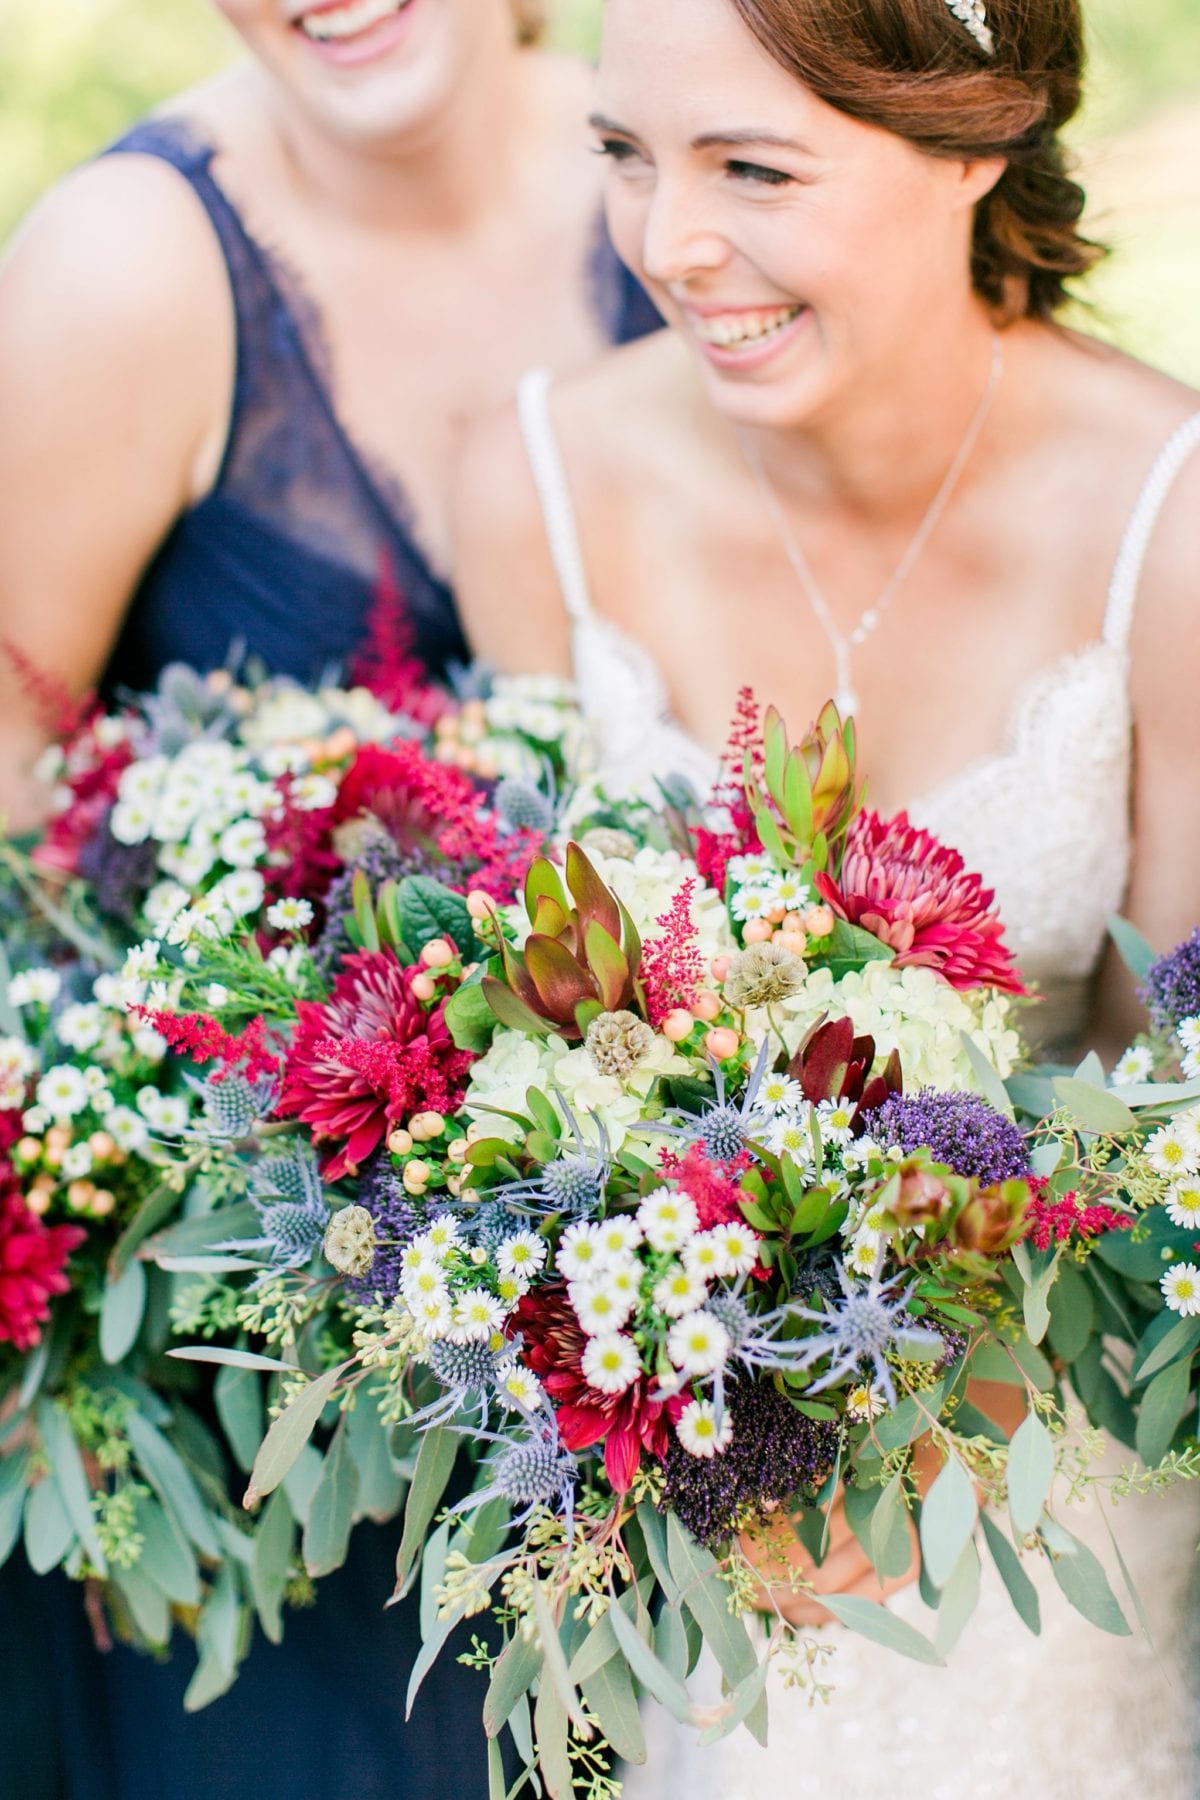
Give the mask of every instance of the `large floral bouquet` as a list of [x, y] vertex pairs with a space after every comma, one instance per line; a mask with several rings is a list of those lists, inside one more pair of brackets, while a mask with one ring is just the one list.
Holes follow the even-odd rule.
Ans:
[[[0, 1426], [0, 1562], [20, 1543], [37, 1573], [60, 1566], [85, 1584], [95, 1631], [158, 1648], [182, 1622], [201, 1651], [187, 1704], [199, 1707], [230, 1684], [257, 1620], [272, 1639], [280, 1636], [284, 1598], [303, 1604], [325, 1558], [301, 1556], [294, 1522], [305, 1518], [304, 1465], [292, 1476], [290, 1509], [249, 1515], [239, 1495], [267, 1421], [259, 1377], [232, 1359], [215, 1371], [167, 1358], [170, 1347], [211, 1327], [194, 1271], [240, 1282], [223, 1293], [225, 1326], [258, 1321], [269, 1302], [267, 1272], [310, 1261], [329, 1215], [315, 1162], [261, 1156], [278, 1124], [254, 1137], [255, 1165], [240, 1166], [232, 1147], [274, 1105], [276, 1060], [263, 1025], [323, 991], [300, 929], [320, 915], [340, 921], [354, 871], [397, 877], [436, 862], [506, 899], [538, 836], [507, 822], [506, 802], [526, 821], [563, 775], [579, 726], [555, 684], [478, 682], [458, 697], [408, 681], [382, 698], [365, 687], [310, 690], [260, 677], [249, 682], [172, 667], [154, 694], [78, 719], [43, 768], [55, 785], [51, 825], [37, 845], [0, 844]], [[354, 1438], [369, 1469], [359, 1515], [387, 1519], [404, 1500], [404, 1471], [359, 1430]], [[174, 1010], [203, 959], [203, 1029]], [[223, 991], [214, 972], [232, 938], [239, 994]], [[257, 1235], [256, 1260], [212, 1245]], [[240, 1073], [227, 1083], [199, 1078], [213, 1060]], [[396, 809], [377, 801], [368, 826], [363, 805], [386, 788]], [[165, 1036], [150, 1021], [153, 1008], [172, 1021]], [[168, 1049], [191, 1045], [190, 1066]]]
[[[830, 708], [794, 750], [779, 718], [744, 707], [718, 789], [705, 806], [674, 784], [611, 804], [591, 778], [579, 722], [554, 684], [510, 683], [457, 705], [423, 697], [400, 716], [366, 697], [204, 684], [176, 671], [188, 728], [164, 743], [160, 696], [123, 724], [98, 718], [66, 753], [61, 805], [40, 860], [91, 874], [88, 896], [138, 937], [111, 990], [159, 1050], [157, 1091], [182, 1100], [175, 1136], [157, 1133], [177, 1183], [152, 1219], [115, 1199], [128, 1257], [92, 1286], [118, 1357], [156, 1356], [132, 1409], [144, 1411], [219, 1521], [216, 1551], [189, 1536], [203, 1607], [197, 1698], [232, 1680], [251, 1610], [277, 1636], [282, 1599], [343, 1560], [354, 1521], [404, 1510], [396, 1593], [421, 1582], [423, 1644], [409, 1699], [462, 1620], [492, 1614], [463, 1655], [484, 1670], [494, 1792], [503, 1792], [502, 1730], [552, 1794], [615, 1792], [609, 1754], [643, 1755], [638, 1699], [648, 1693], [710, 1735], [766, 1729], [765, 1678], [772, 1659], [815, 1687], [810, 1641], [785, 1616], [824, 1554], [837, 1498], [884, 1581], [916, 1570], [938, 1616], [930, 1639], [861, 1595], [821, 1596], [845, 1625], [926, 1662], [945, 1657], [974, 1609], [983, 1549], [1033, 1630], [1040, 1606], [1024, 1558], [1046, 1558], [1068, 1600], [1102, 1629], [1129, 1630], [1101, 1565], [1067, 1528], [1051, 1491], [1059, 1466], [1081, 1487], [1089, 1454], [1066, 1431], [1066, 1374], [1096, 1421], [1113, 1422], [1097, 1294], [1126, 1248], [1140, 1248], [1168, 1184], [1094, 1061], [1060, 1078], [1022, 1073], [1016, 1009], [1023, 992], [988, 894], [954, 854], [911, 825], [862, 810], [851, 729]], [[27, 1517], [42, 1486], [73, 1488], [70, 1566], [100, 1574], [79, 1526], [104, 1501], [98, 1456], [66, 1476], [26, 1361], [8, 1508]], [[209, 1365], [231, 1459], [249, 1470], [250, 1527], [228, 1500], [232, 1480], [175, 1397]], [[685, 1685], [703, 1643], [722, 1666], [726, 1703], [700, 1718]], [[122, 1578], [155, 1591], [141, 1612], [184, 1606], [134, 1540]], [[39, 1069], [23, 1062], [11, 1085], [34, 1171]], [[1001, 1381], [1025, 1399], [1011, 1442], [973, 1383]], [[146, 1495], [188, 1536], [181, 1495], [151, 1465]], [[38, 1176], [12, 1166], [23, 1217]], [[45, 1216], [70, 1207], [62, 1181], [50, 1181]], [[74, 1417], [60, 1365], [51, 1412]], [[128, 1390], [124, 1363], [102, 1392]]]

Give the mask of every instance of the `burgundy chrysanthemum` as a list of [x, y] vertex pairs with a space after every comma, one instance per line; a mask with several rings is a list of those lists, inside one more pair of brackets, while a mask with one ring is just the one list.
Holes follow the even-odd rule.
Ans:
[[619, 1396], [601, 1393], [588, 1384], [582, 1372], [582, 1356], [588, 1341], [561, 1285], [552, 1285], [521, 1297], [512, 1324], [523, 1340], [523, 1358], [542, 1383], [554, 1404], [563, 1444], [571, 1451], [581, 1451], [604, 1441], [605, 1472], [615, 1492], [627, 1492], [645, 1451], [661, 1461], [672, 1439], [669, 1425], [681, 1414], [687, 1396], [652, 1399], [653, 1378], [643, 1375]]
[[894, 951], [896, 966], [930, 966], [960, 991], [986, 985], [1015, 995], [1027, 992], [1004, 939], [992, 891], [984, 888], [979, 876], [966, 871], [961, 855], [910, 823], [903, 811], [888, 821], [873, 813], [858, 814], [850, 829], [839, 879], [818, 873], [815, 882], [822, 896], [839, 917], [876, 935]]
[[312, 1128], [314, 1142], [331, 1141], [339, 1146], [330, 1153], [323, 1172], [330, 1181], [357, 1171], [398, 1121], [417, 1109], [452, 1113], [460, 1104], [471, 1055], [454, 1047], [441, 1002], [428, 1011], [413, 997], [410, 984], [417, 968], [404, 968], [389, 948], [347, 956], [327, 1003], [298, 1002], [298, 1029], [288, 1054], [278, 1113], [299, 1118]]
[[46, 1226], [27, 1206], [15, 1182], [0, 1193], [0, 1342], [11, 1342], [20, 1353], [35, 1348], [48, 1317], [51, 1297], [68, 1291], [69, 1282], [65, 1270], [69, 1256], [85, 1239], [86, 1231], [73, 1225]]

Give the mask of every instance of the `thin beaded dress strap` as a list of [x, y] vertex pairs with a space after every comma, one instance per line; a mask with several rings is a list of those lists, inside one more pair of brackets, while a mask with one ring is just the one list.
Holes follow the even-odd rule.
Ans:
[[1200, 447], [1200, 415], [1198, 411], [1177, 428], [1156, 459], [1132, 513], [1116, 560], [1110, 585], [1103, 631], [1104, 642], [1124, 652], [1128, 648], [1141, 574], [1152, 537], [1162, 511], [1178, 478], [1192, 454]]
[[528, 371], [519, 382], [517, 400], [519, 421], [529, 463], [540, 502], [547, 538], [566, 612], [577, 625], [593, 616], [585, 565], [565, 469], [550, 414], [548, 397], [553, 374], [545, 368]]

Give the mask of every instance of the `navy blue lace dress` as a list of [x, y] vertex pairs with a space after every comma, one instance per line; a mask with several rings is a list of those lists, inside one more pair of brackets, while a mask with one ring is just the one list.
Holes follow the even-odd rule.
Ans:
[[[184, 1644], [162, 1665], [121, 1647], [102, 1657], [92, 1647], [78, 1589], [58, 1579], [33, 1579], [19, 1549], [0, 1579], [0, 1800], [270, 1800], [482, 1800], [488, 1786], [479, 1716], [484, 1683], [444, 1655], [423, 1688], [412, 1724], [402, 1721], [408, 1674], [419, 1644], [415, 1600], [386, 1611], [398, 1531], [363, 1525], [356, 1530], [347, 1567], [321, 1583], [315, 1608], [288, 1616], [284, 1645], [275, 1649], [259, 1638], [231, 1692], [197, 1715], [184, 1715], [181, 1700], [195, 1660]], [[180, 658], [202, 668], [219, 667], [236, 641], [276, 671], [307, 678], [347, 659], [361, 641], [384, 567], [403, 597], [418, 654], [435, 670], [466, 653], [450, 589], [422, 555], [397, 488], [358, 452], [336, 417], [317, 319], [286, 270], [250, 234], [210, 171], [214, 153], [178, 121], [148, 121], [113, 149], [152, 154], [176, 167], [204, 206], [225, 256], [237, 314], [237, 375], [229, 439], [212, 492], [179, 520], [162, 544], [131, 605], [105, 684], [149, 687], [165, 664]], [[626, 341], [658, 326], [657, 315], [598, 229], [595, 255], [586, 273], [596, 313], [613, 341]]]

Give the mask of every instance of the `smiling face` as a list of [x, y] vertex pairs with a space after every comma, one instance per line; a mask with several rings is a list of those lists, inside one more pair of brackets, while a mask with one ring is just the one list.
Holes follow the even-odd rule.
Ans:
[[698, 357], [713, 401], [722, 412], [749, 425], [787, 426], [815, 419], [861, 383], [883, 379], [894, 360], [962, 319], [973, 305], [969, 256], [974, 205], [999, 176], [1001, 165], [934, 159], [894, 134], [863, 124], [823, 102], [771, 59], [726, 0], [606, 0], [604, 44], [593, 124], [610, 165], [607, 208], [615, 246]]
[[502, 41], [512, 30], [508, 0], [215, 0], [219, 10], [239, 33], [253, 54], [312, 123], [347, 144], [385, 143], [420, 133], [450, 101], [470, 60], [482, 45]]

